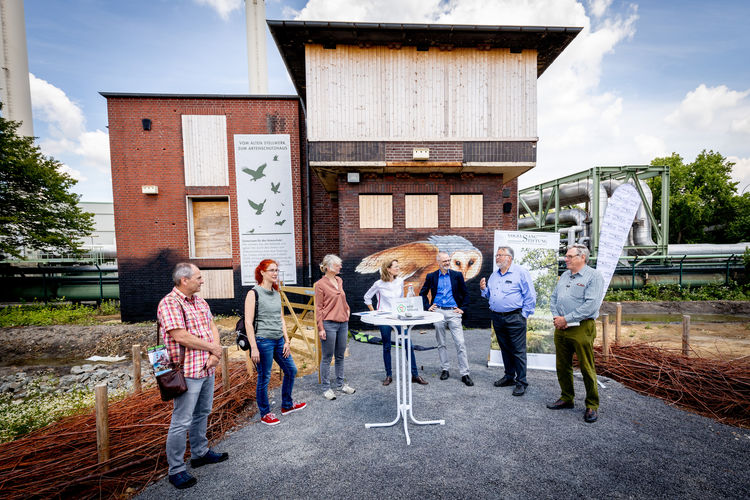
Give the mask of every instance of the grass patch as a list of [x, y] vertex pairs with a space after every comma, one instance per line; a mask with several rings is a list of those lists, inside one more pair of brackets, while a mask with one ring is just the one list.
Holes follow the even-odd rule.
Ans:
[[34, 325], [89, 324], [95, 324], [100, 316], [108, 316], [119, 314], [119, 301], [103, 301], [99, 306], [84, 305], [65, 302], [33, 303], [11, 306], [0, 309], [0, 327], [26, 326]]
[[731, 281], [729, 285], [709, 285], [698, 287], [671, 285], [649, 285], [639, 289], [629, 290], [608, 290], [604, 300], [611, 302], [642, 301], [696, 301], [719, 300], [750, 300], [750, 284], [739, 284]]
[[66, 416], [78, 413], [94, 405], [94, 393], [90, 391], [74, 391], [69, 393], [50, 395], [31, 396], [25, 399], [15, 400], [7, 396], [0, 396], [0, 443], [14, 440], [19, 437], [46, 426]]

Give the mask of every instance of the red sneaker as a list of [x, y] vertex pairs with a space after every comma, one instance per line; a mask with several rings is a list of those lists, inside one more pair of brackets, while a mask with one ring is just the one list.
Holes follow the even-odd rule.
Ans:
[[287, 408], [287, 409], [282, 408], [281, 413], [282, 415], [286, 415], [293, 412], [304, 409], [307, 405], [305, 402], [301, 402], [303, 403], [298, 403], [294, 404], [291, 408]]
[[262, 422], [267, 425], [272, 425], [270, 426], [276, 425], [280, 423], [280, 420], [272, 413], [268, 413], [261, 418], [261, 422]]

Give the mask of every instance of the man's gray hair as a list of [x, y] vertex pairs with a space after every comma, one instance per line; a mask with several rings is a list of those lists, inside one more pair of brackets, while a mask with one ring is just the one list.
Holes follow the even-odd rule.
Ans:
[[197, 268], [194, 264], [185, 262], [181, 262], [176, 264], [173, 271], [172, 276], [173, 281], [175, 285], [181, 285], [181, 278], [191, 278], [195, 272]]
[[511, 257], [512, 261], [514, 258], [514, 252], [512, 248], [508, 246], [499, 246], [497, 249], [496, 253], [500, 250], [506, 250]]
[[584, 257], [584, 261], [587, 263], [589, 259], [590, 253], [590, 251], [587, 246], [584, 245], [579, 243], [575, 243], [577, 244], [573, 244], [568, 247], [570, 249], [575, 249], [577, 255], [581, 255]]
[[440, 261], [441, 259], [441, 255], [444, 255], [449, 257], [450, 259], [450, 254], [447, 252], [443, 251], [439, 251], [436, 256], [436, 261]]
[[330, 266], [337, 264], [342, 265], [343, 263], [341, 258], [334, 254], [326, 254], [322, 260], [319, 267], [322, 273], [326, 273]]

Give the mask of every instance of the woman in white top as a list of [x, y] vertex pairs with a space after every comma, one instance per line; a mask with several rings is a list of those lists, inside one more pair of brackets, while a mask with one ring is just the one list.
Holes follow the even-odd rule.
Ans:
[[[393, 300], [403, 297], [404, 279], [398, 276], [400, 272], [400, 266], [397, 260], [383, 261], [380, 271], [380, 279], [374, 283], [364, 296], [364, 301], [370, 310], [374, 310], [372, 303], [373, 297], [377, 297], [377, 310], [393, 311]], [[387, 386], [392, 383], [391, 342], [391, 326], [384, 325], [379, 327], [383, 343], [383, 357], [386, 374], [383, 384]], [[411, 355], [411, 362], [412, 382], [424, 385], [429, 384], [418, 372], [413, 347], [410, 343]]]

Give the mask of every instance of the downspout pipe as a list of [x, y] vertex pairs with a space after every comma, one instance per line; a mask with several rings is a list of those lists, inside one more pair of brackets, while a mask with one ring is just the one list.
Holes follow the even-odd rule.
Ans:
[[309, 163], [309, 146], [307, 124], [307, 117], [305, 104], [300, 95], [299, 101], [303, 116], [304, 121], [305, 133], [304, 141], [305, 157], [304, 161], [306, 182], [305, 193], [306, 202], [305, 207], [307, 224], [306, 225], [306, 242], [307, 264], [307, 281], [306, 285], [313, 286], [312, 271], [311, 242], [311, 175]]

